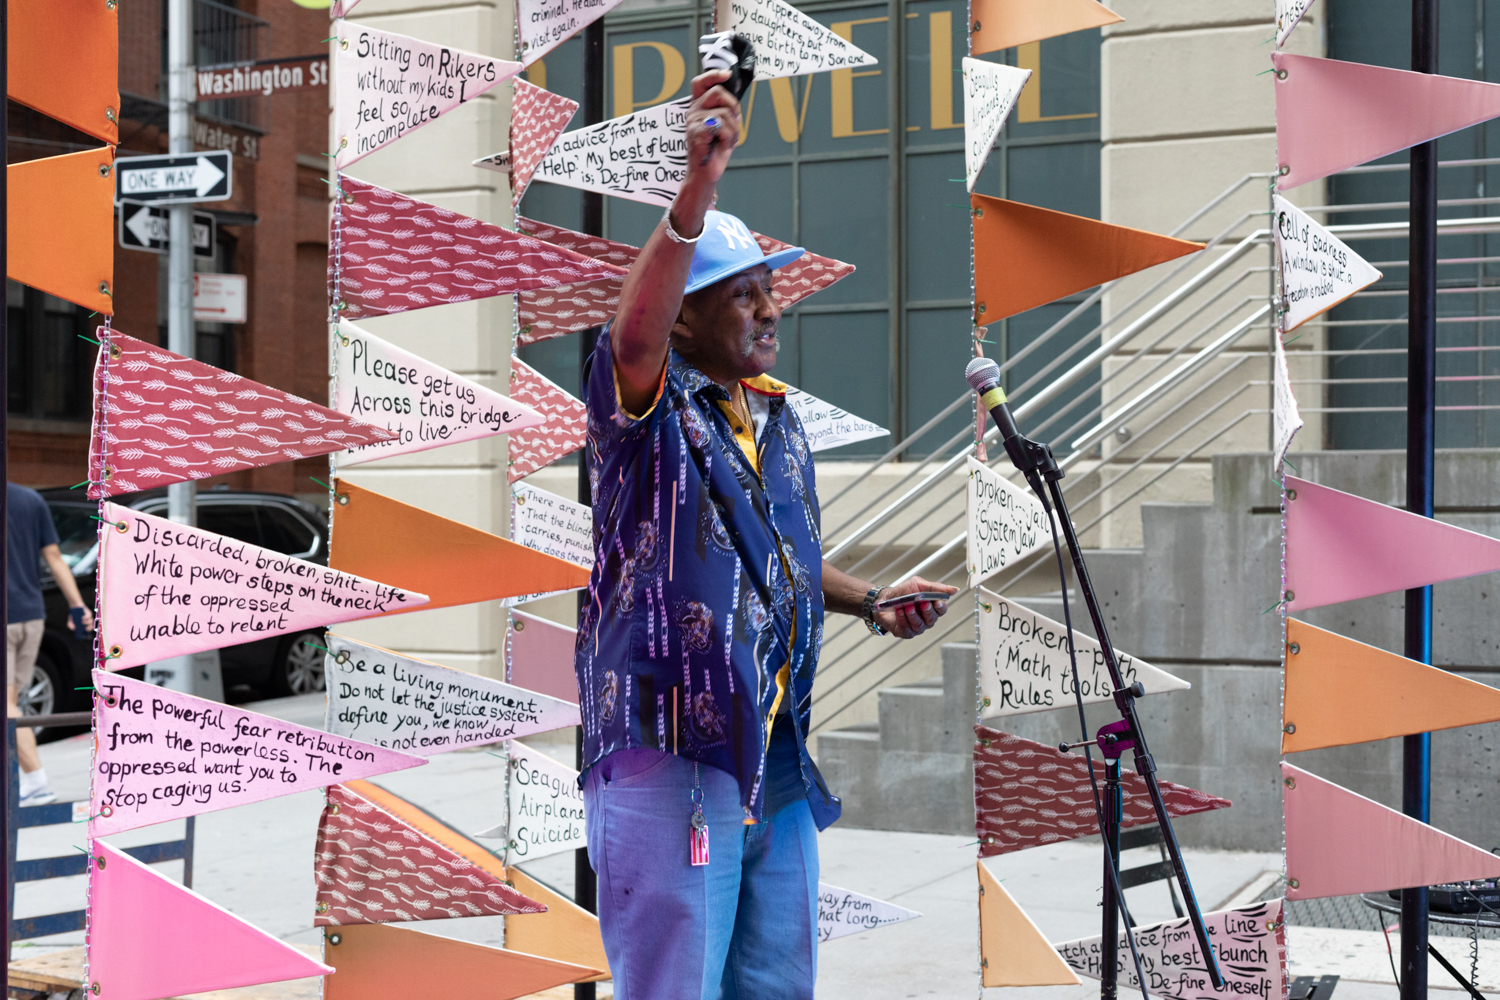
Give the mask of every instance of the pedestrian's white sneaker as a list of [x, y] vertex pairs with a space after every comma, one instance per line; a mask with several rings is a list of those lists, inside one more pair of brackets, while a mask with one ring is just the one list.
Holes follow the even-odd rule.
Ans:
[[20, 797], [19, 806], [24, 807], [45, 805], [56, 801], [57, 795], [49, 786], [44, 785], [32, 790], [27, 794]]

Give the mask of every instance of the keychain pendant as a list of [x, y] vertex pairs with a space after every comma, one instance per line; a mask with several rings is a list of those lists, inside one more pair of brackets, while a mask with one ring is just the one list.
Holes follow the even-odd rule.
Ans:
[[709, 840], [707, 823], [700, 807], [693, 812], [690, 822], [690, 866], [706, 866], [709, 862]]

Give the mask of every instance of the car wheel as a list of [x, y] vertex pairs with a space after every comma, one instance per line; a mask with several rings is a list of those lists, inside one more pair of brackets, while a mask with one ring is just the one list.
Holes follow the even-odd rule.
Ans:
[[[27, 716], [53, 714], [59, 704], [63, 687], [61, 673], [45, 652], [39, 652], [35, 670], [28, 686], [18, 693], [18, 705], [22, 714]], [[39, 739], [46, 730], [41, 728], [34, 730]]]
[[271, 690], [278, 696], [291, 696], [320, 692], [325, 689], [323, 636], [322, 632], [306, 632], [297, 635], [283, 647], [278, 661], [273, 667], [270, 683]]

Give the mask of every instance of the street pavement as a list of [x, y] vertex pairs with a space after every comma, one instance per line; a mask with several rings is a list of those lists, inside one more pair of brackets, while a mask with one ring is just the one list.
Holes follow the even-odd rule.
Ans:
[[[842, 829], [837, 825], [820, 835], [822, 881], [919, 911], [923, 917], [829, 942], [821, 948], [817, 996], [826, 1000], [986, 996], [1011, 1000], [1079, 1000], [1097, 994], [1097, 985], [980, 991], [978, 984], [977, 894], [972, 837]], [[312, 790], [197, 817], [194, 889], [277, 937], [297, 944], [314, 944], [312, 854], [323, 794]], [[987, 866], [1051, 941], [1059, 941], [1099, 934], [1101, 861], [1096, 838], [1037, 848], [989, 859]], [[487, 749], [440, 754], [427, 765], [374, 779], [466, 832], [482, 831], [502, 821], [504, 762]], [[1291, 974], [1343, 974], [1339, 1000], [1396, 1000], [1383, 939], [1379, 933], [1292, 927], [1290, 949]], [[1187, 861], [1201, 904], [1211, 910], [1265, 883], [1282, 865], [1277, 854], [1188, 850]], [[42, 760], [62, 800], [86, 799], [88, 792], [89, 736], [42, 745]], [[86, 882], [80, 877], [17, 886], [17, 917], [84, 907]], [[20, 858], [40, 857], [84, 848], [84, 827], [77, 825], [21, 831]], [[482, 917], [420, 922], [423, 931], [496, 946], [502, 943], [502, 917]], [[322, 727], [323, 696], [316, 695], [246, 704], [242, 707], [305, 725]], [[1129, 890], [1132, 910], [1142, 924], [1174, 917], [1164, 882]], [[574, 857], [568, 852], [525, 865], [530, 874], [570, 894]], [[107, 838], [120, 848], [182, 836], [180, 821]], [[526, 743], [572, 765], [573, 730], [527, 738]], [[1482, 942], [1481, 980], [1500, 983], [1500, 942]], [[82, 932], [17, 945], [15, 956], [82, 943]], [[1125, 853], [1124, 867], [1158, 860], [1154, 847]], [[1470, 956], [1466, 940], [1448, 951], [1466, 973]], [[1447, 988], [1452, 982], [1434, 966], [1432, 988]], [[180, 877], [179, 861], [159, 866], [165, 874]]]

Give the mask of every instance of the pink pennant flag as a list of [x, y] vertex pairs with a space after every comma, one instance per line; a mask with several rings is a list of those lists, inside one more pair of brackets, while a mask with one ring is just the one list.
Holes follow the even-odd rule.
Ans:
[[334, 25], [333, 68], [334, 167], [341, 170], [377, 150], [434, 121], [520, 72], [522, 64], [427, 42], [417, 38], [338, 20]]
[[344, 201], [338, 235], [339, 253], [330, 254], [328, 278], [331, 291], [337, 282], [341, 318], [350, 320], [448, 303], [466, 301], [623, 275], [626, 269], [344, 175], [340, 180]]
[[[773, 275], [773, 294], [779, 307], [785, 310], [811, 295], [828, 287], [856, 271], [854, 265], [805, 251], [800, 258], [776, 270]], [[791, 245], [758, 233], [751, 233], [766, 255], [788, 248]]]
[[347, 787], [337, 784], [329, 786], [315, 846], [316, 913], [314, 926], [402, 922], [475, 916], [546, 912], [548, 907], [523, 895], [500, 878], [415, 829], [411, 825]]
[[528, 186], [537, 165], [550, 149], [578, 108], [578, 103], [517, 77], [513, 84], [514, 89], [509, 134], [510, 171], [514, 205], [518, 205]]
[[102, 841], [91, 841], [87, 946], [88, 994], [111, 1000], [148, 1000], [332, 974], [335, 970], [261, 930], [241, 918]]
[[98, 632], [109, 670], [118, 670], [176, 656], [426, 605], [427, 597], [107, 502], [101, 542], [102, 613]]
[[1500, 875], [1500, 857], [1290, 764], [1282, 763], [1287, 881], [1287, 899], [1310, 899], [1488, 878]]
[[[1058, 749], [976, 724], [974, 755], [976, 825], [982, 858], [1096, 834], [1098, 827], [1088, 770], [1082, 753], [1062, 754]], [[1231, 801], [1165, 780], [1158, 782], [1170, 817], [1231, 807]], [[1143, 779], [1133, 771], [1122, 770], [1124, 828], [1156, 822], [1156, 816]], [[1093, 764], [1098, 780], [1103, 781], [1104, 764], [1095, 757]]]
[[340, 321], [334, 345], [336, 381], [335, 404], [339, 411], [382, 423], [392, 439], [351, 449], [341, 456], [341, 465], [351, 465], [506, 433], [545, 422], [543, 415], [482, 385], [387, 342], [352, 323]]
[[425, 758], [360, 742], [96, 669], [94, 774], [90, 804], [90, 833], [96, 837], [426, 764]]
[[602, 325], [615, 317], [623, 284], [623, 279], [610, 279], [604, 281], [585, 283], [552, 289], [531, 290], [518, 295], [518, 346], [525, 346]]
[[1392, 69], [1356, 63], [1276, 52], [1271, 56], [1275, 70], [1277, 151], [1281, 171], [1276, 187], [1286, 190], [1500, 116], [1500, 84]]
[[1293, 612], [1500, 570], [1500, 540], [1287, 475], [1285, 544], [1286, 608]]
[[513, 483], [584, 446], [587, 423], [587, 411], [583, 403], [518, 359], [511, 358], [511, 397], [542, 413], [548, 419], [545, 424], [524, 429], [509, 435], [509, 481]]
[[510, 639], [511, 683], [575, 704], [579, 702], [574, 660], [577, 630], [524, 612], [513, 610]]
[[395, 436], [384, 428], [119, 333], [99, 328], [100, 347], [94, 375], [94, 411], [89, 453], [89, 497], [99, 498], [390, 441]]
[[565, 249], [571, 250], [597, 260], [626, 269], [633, 263], [640, 253], [640, 248], [605, 238], [581, 233], [562, 227], [518, 215], [515, 220], [517, 230]]

